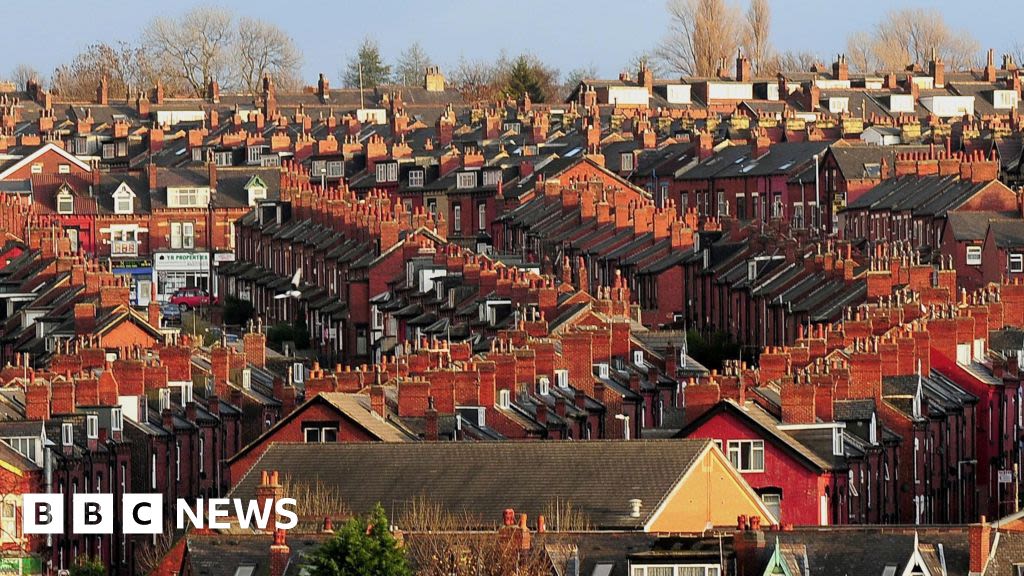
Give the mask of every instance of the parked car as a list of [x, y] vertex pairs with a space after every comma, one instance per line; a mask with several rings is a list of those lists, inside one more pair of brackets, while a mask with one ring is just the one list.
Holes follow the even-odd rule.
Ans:
[[168, 302], [176, 306], [181, 310], [184, 311], [217, 303], [205, 290], [194, 288], [182, 288], [173, 293]]
[[162, 323], [164, 327], [181, 325], [182, 319], [181, 310], [177, 304], [165, 303], [161, 305], [161, 309]]

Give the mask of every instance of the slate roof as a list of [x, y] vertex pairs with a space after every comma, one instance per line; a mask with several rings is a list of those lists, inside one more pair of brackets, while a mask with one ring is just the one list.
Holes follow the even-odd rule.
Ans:
[[[946, 569], [945, 576], [967, 576], [969, 568], [969, 555], [967, 529], [962, 527], [909, 529], [869, 527], [831, 527], [822, 529], [803, 529], [766, 534], [766, 539], [775, 536], [782, 545], [802, 545], [806, 547], [808, 569], [807, 576], [882, 576], [890, 565], [895, 567], [895, 574], [901, 574], [913, 556], [916, 531], [920, 551], [932, 576], [942, 576], [939, 557], [944, 558]], [[760, 558], [755, 568], [764, 569], [774, 549], [774, 543], [770, 542], [757, 551]], [[941, 555], [938, 547], [941, 543]]]
[[824, 471], [833, 469], [833, 463], [827, 461], [805, 445], [788, 432], [780, 429], [778, 420], [754, 402], [748, 400], [742, 407], [735, 401], [730, 399], [721, 401], [696, 419], [691, 421], [676, 435], [680, 438], [684, 438], [715, 415], [721, 412], [727, 412], [750, 424], [752, 428], [760, 430], [765, 433], [767, 439], [792, 453], [806, 465], [820, 471]]
[[[419, 497], [429, 498], [453, 513], [463, 513], [474, 527], [492, 526], [500, 519], [501, 511], [510, 507], [534, 517], [555, 501], [570, 502], [589, 517], [595, 529], [640, 529], [711, 442], [706, 440], [637, 440], [633, 441], [549, 442], [477, 442], [273, 444], [232, 492], [234, 497], [253, 498], [262, 471], [279, 471], [297, 480], [323, 483], [326, 488], [336, 490], [354, 513], [366, 513], [379, 501], [387, 510], [397, 510]], [[644, 503], [641, 518], [630, 518], [628, 500], [639, 497]]]
[[997, 537], [991, 559], [984, 572], [985, 576], [1019, 576], [1024, 568], [1024, 533], [1000, 532]]
[[[236, 570], [242, 566], [254, 566], [253, 576], [265, 576], [269, 574], [270, 547], [273, 542], [273, 534], [203, 534], [193, 533], [188, 536], [188, 562], [191, 568], [190, 574], [197, 576], [236, 576]], [[304, 534], [298, 537], [289, 537], [286, 542], [290, 549], [291, 557], [285, 576], [301, 575], [303, 558], [308, 555], [325, 540], [325, 536], [320, 534], [312, 535]]]
[[1001, 220], [991, 222], [990, 227], [996, 246], [1002, 249], [1010, 249], [1024, 247], [1024, 220]]

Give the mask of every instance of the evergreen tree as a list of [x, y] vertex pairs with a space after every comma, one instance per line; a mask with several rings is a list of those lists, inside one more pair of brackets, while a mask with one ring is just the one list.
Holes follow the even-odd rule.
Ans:
[[327, 541], [314, 551], [307, 563], [306, 567], [308, 576], [411, 576], [412, 572], [407, 561], [405, 554], [389, 531], [389, 523], [383, 508], [378, 504], [368, 516], [351, 519]]
[[377, 42], [371, 38], [367, 37], [363, 41], [355, 56], [349, 61], [342, 75], [345, 86], [351, 88], [360, 88], [360, 74], [362, 78], [362, 87], [366, 89], [373, 89], [379, 85], [388, 84], [391, 80], [391, 67], [384, 62]]
[[521, 55], [512, 62], [505, 79], [505, 92], [508, 96], [518, 99], [523, 98], [524, 94], [529, 94], [531, 102], [544, 102], [546, 98], [545, 85], [549, 79], [545, 77], [545, 70], [537, 63], [532, 61], [525, 55]]

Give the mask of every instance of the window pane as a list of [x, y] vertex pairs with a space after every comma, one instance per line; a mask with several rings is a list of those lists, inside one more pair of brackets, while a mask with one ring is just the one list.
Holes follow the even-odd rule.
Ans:
[[326, 443], [333, 442], [337, 442], [337, 430], [330, 428], [324, 428], [322, 435], [322, 441]]

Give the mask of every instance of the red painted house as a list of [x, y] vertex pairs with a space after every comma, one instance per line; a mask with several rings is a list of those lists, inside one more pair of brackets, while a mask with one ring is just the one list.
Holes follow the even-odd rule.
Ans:
[[387, 422], [382, 391], [378, 402], [374, 401], [373, 391], [370, 395], [329, 392], [321, 392], [279, 421], [270, 429], [235, 455], [228, 463], [228, 472], [232, 481], [243, 477], [273, 442], [303, 442], [312, 443], [381, 441], [398, 442], [412, 439], [398, 428]]
[[[777, 510], [781, 524], [826, 525], [846, 523], [845, 498], [847, 487], [847, 472], [842, 462], [843, 424], [830, 424], [827, 433], [838, 437], [839, 454], [820, 454], [795, 438], [793, 432], [802, 429], [812, 430], [816, 425], [785, 426], [758, 405], [749, 401], [740, 404], [733, 400], [723, 400], [690, 421], [679, 433], [679, 437], [713, 439], [773, 512]], [[693, 405], [695, 398], [688, 398], [688, 405]], [[718, 387], [714, 384], [698, 388]]]

